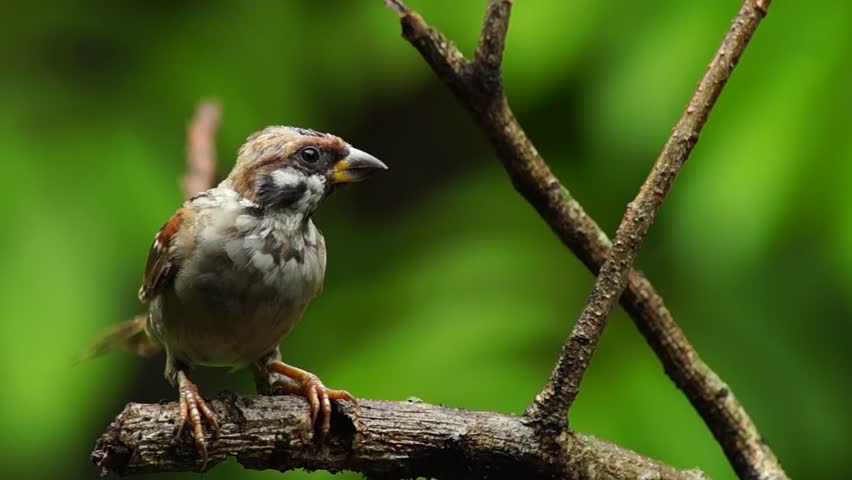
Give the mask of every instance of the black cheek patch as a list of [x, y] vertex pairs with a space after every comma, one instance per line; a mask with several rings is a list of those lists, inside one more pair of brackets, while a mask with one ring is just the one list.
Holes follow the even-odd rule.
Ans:
[[256, 201], [264, 208], [282, 208], [290, 206], [302, 198], [307, 189], [307, 185], [303, 182], [290, 186], [283, 187], [276, 184], [270, 175], [266, 175], [259, 183], [257, 191]]

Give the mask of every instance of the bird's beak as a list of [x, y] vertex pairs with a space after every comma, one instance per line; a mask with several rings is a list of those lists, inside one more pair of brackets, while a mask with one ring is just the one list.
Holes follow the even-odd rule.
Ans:
[[344, 158], [335, 163], [330, 170], [329, 175], [333, 183], [348, 183], [360, 181], [366, 178], [376, 172], [389, 169], [385, 164], [373, 156], [356, 148], [350, 147], [350, 154]]

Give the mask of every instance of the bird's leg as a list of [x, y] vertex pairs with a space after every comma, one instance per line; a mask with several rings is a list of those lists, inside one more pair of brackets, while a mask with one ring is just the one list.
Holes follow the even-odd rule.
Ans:
[[284, 395], [289, 394], [300, 395], [303, 390], [302, 385], [295, 380], [277, 373], [268, 369], [265, 362], [263, 364], [252, 364], [257, 393], [264, 395]]
[[251, 364], [251, 370], [253, 374], [257, 393], [264, 395], [270, 395], [294, 393], [293, 388], [286, 388], [286, 383], [285, 378], [278, 374], [269, 370], [267, 364], [273, 361], [281, 361], [280, 349], [276, 346], [275, 348], [267, 353]]
[[202, 414], [214, 432], [218, 433], [220, 428], [215, 414], [200, 395], [197, 386], [190, 381], [183, 370], [178, 370], [176, 374], [179, 392], [179, 418], [177, 424], [176, 438], [180, 437], [187, 422], [190, 427], [190, 431], [197, 449], [203, 461], [202, 471], [206, 469], [208, 459], [207, 448], [207, 442], [202, 424]]

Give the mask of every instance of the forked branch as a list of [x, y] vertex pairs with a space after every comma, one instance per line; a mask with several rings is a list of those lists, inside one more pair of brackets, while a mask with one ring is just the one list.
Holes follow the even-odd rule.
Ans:
[[771, 0], [745, 0], [699, 86], [663, 151], [644, 191], [631, 205], [619, 230], [623, 237], [615, 249], [607, 236], [555, 176], [536, 149], [514, 116], [503, 93], [499, 68], [512, 2], [508, 0], [489, 0], [479, 45], [473, 61], [468, 61], [444, 35], [427, 24], [422, 17], [398, 0], [386, 0], [400, 17], [403, 35], [421, 54], [442, 82], [446, 84], [487, 136], [517, 191], [530, 203], [569, 249], [596, 275], [610, 258], [603, 280], [596, 282], [589, 305], [563, 348], [551, 379], [528, 413], [531, 419], [547, 430], [562, 429], [566, 410], [578, 392], [579, 384], [612, 306], [626, 284], [620, 301], [661, 361], [667, 373], [688, 398], [716, 437], [736, 471], [743, 478], [786, 478], [784, 471], [744, 409], [727, 386], [698, 355], [649, 281], [629, 267], [665, 192], [657, 193], [654, 189], [668, 186], [697, 140], [697, 135], [747, 43], [769, 6]]

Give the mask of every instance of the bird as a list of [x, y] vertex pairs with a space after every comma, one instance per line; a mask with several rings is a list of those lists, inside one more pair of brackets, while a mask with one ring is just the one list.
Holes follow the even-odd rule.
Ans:
[[239, 150], [233, 170], [220, 184], [187, 200], [160, 228], [150, 248], [138, 297], [148, 308], [148, 313], [115, 328], [95, 349], [122, 344], [143, 353], [162, 348], [166, 354], [165, 377], [179, 392], [177, 438], [187, 426], [206, 469], [208, 442], [203, 424], [215, 433], [220, 430], [218, 418], [187, 374], [192, 366], [251, 368], [259, 394], [285, 393], [306, 396], [312, 423], [322, 436], [329, 431], [332, 399], [358, 403], [347, 391], [327, 388], [316, 375], [283, 362], [278, 344], [296, 325], [313, 299], [322, 292], [327, 260], [326, 241], [311, 217], [323, 200], [343, 184], [357, 182], [388, 168], [383, 162], [334, 135], [305, 128], [272, 125], [249, 136]]

